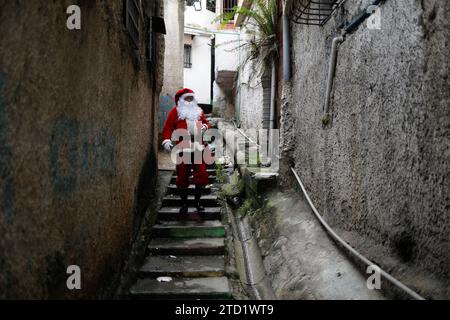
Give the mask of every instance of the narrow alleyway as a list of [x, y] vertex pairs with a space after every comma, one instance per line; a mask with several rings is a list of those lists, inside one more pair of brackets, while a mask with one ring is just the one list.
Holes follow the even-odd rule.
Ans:
[[[161, 208], [158, 213], [158, 220], [152, 231], [152, 239], [147, 250], [148, 256], [139, 271], [139, 279], [130, 290], [131, 298], [160, 299], [198, 299], [202, 298], [211, 299], [219, 298], [224, 299], [231, 298], [231, 289], [225, 274], [225, 228], [221, 220], [222, 210], [212, 184], [205, 188], [201, 201], [205, 209], [205, 216], [203, 221], [194, 208], [194, 185], [189, 186], [189, 216], [185, 219], [181, 219], [179, 212], [181, 200], [175, 185], [176, 176], [174, 175], [163, 199]], [[210, 184], [216, 183], [216, 172], [215, 165], [210, 165], [208, 169]]]
[[[326, 0], [181, 0], [59, 1], [0, 1], [0, 247], [0, 300], [94, 300], [228, 299], [239, 304], [244, 300], [319, 300], [450, 299], [450, 66], [450, 1]], [[170, 158], [179, 152], [195, 154], [201, 148], [204, 160], [189, 177], [185, 162], [177, 165]], [[216, 162], [204, 169], [212, 153]]]

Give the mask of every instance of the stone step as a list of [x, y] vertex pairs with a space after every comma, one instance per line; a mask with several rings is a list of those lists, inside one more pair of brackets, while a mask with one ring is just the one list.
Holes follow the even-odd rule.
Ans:
[[197, 277], [222, 277], [225, 273], [225, 265], [224, 256], [219, 255], [215, 256], [152, 256], [148, 257], [139, 272], [140, 277], [151, 277], [156, 278], [161, 276], [182, 277], [188, 277], [192, 278]]
[[[176, 185], [172, 184], [170, 184], [167, 189], [167, 193], [170, 194], [179, 194], [179, 190]], [[190, 185], [188, 188], [188, 195], [194, 195], [195, 193], [195, 187], [194, 185]], [[207, 194], [211, 194], [211, 187], [209, 186], [207, 186], [203, 188], [202, 194], [207, 195]]]
[[[211, 175], [207, 178], [209, 178], [209, 183], [213, 183], [216, 182], [216, 177], [215, 175]], [[173, 184], [177, 183], [176, 182], [177, 176], [172, 176], [170, 183]], [[192, 181], [193, 177], [191, 175], [190, 177], [190, 182], [192, 185]]]
[[[216, 175], [216, 170], [215, 166], [214, 168], [208, 168], [207, 166], [207, 170], [206, 170], [209, 175]], [[189, 173], [190, 178], [193, 174], [193, 169], [191, 169]], [[174, 175], [176, 175], [176, 171], [175, 170]]]
[[[170, 206], [174, 207], [176, 206], [181, 207], [182, 203], [181, 204], [181, 199], [179, 195], [166, 195], [163, 199], [162, 206]], [[202, 195], [201, 200], [200, 198], [201, 205], [205, 206], [206, 207], [215, 207], [219, 205], [217, 199], [218, 201], [218, 199], [217, 195]], [[188, 198], [188, 205], [191, 206], [195, 206], [195, 199], [193, 195], [189, 195]]]
[[150, 243], [148, 247], [150, 253], [156, 255], [175, 255], [173, 256], [182, 255], [223, 255], [225, 251], [224, 242], [224, 238], [154, 238]]
[[209, 277], [205, 278], [175, 278], [170, 282], [160, 282], [155, 279], [139, 279], [135, 285], [130, 289], [130, 293], [133, 298], [140, 299], [199, 299], [203, 298], [210, 299], [231, 299], [232, 297], [230, 286], [226, 277]]
[[220, 221], [203, 221], [199, 222], [191, 221], [164, 221], [157, 224], [153, 227], [153, 234], [155, 237], [166, 238], [216, 238], [225, 237], [225, 229], [223, 225]]
[[[179, 215], [179, 207], [162, 207], [158, 212], [158, 219], [161, 221], [170, 221], [179, 220], [180, 216]], [[221, 220], [221, 207], [206, 207], [204, 214], [204, 220]], [[194, 207], [189, 207], [188, 212], [187, 220], [196, 220], [200, 217], [197, 213], [197, 209]]]

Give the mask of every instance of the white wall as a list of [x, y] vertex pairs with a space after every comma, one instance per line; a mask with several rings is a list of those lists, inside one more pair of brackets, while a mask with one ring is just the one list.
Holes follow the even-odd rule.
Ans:
[[211, 29], [217, 29], [219, 23], [212, 23], [216, 16], [216, 13], [210, 11], [206, 9], [206, 0], [202, 0], [202, 11], [195, 11], [194, 6], [186, 6], [185, 15], [185, 25], [196, 27]]
[[216, 70], [236, 70], [238, 65], [239, 55], [238, 50], [231, 50], [238, 47], [239, 41], [238, 43], [239, 37], [238, 33], [234, 32], [226, 32], [230, 34], [226, 34], [225, 32], [216, 34]]
[[164, 79], [163, 88], [161, 94], [171, 96], [169, 97], [174, 97], [177, 90], [181, 89], [183, 85], [183, 61], [184, 47], [183, 43], [184, 39], [184, 0], [164, 0], [164, 15], [167, 32], [165, 39], [166, 48], [165, 52], [164, 69]]
[[184, 68], [184, 86], [193, 90], [196, 94], [196, 98], [200, 104], [211, 104], [211, 51], [211, 40], [210, 36], [197, 35], [191, 40], [191, 35], [185, 35], [185, 44], [192, 44], [192, 49], [191, 58], [192, 64], [192, 68]]

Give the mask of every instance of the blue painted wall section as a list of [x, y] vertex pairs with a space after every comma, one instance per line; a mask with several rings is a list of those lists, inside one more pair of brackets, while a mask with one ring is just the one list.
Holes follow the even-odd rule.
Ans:
[[8, 140], [9, 136], [9, 123], [7, 111], [7, 105], [3, 93], [6, 84], [7, 78], [6, 74], [0, 71], [0, 212], [8, 219], [12, 218], [15, 210], [15, 205], [14, 172], [14, 168], [11, 147]]
[[49, 166], [53, 190], [56, 195], [63, 198], [69, 197], [82, 186], [86, 186], [100, 179], [113, 177], [116, 172], [115, 153], [116, 139], [111, 133], [107, 127], [100, 127], [97, 125], [89, 122], [83, 123], [77, 120], [62, 116], [55, 121], [49, 143]]
[[162, 132], [162, 129], [166, 120], [167, 116], [171, 109], [175, 106], [175, 102], [174, 98], [169, 95], [161, 95], [160, 98], [159, 118], [160, 124], [160, 132]]

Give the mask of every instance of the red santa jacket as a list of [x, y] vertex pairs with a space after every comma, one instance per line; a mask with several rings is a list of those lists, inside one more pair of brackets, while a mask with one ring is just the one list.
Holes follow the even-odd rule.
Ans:
[[[174, 107], [169, 113], [164, 125], [162, 132], [163, 143], [168, 140], [171, 140], [172, 134], [174, 130], [179, 129], [188, 129], [186, 120], [179, 120], [178, 115], [177, 107]], [[198, 125], [200, 130], [202, 125], [206, 125], [207, 130], [210, 126], [205, 116], [204, 112], [202, 112], [200, 117], [198, 121], [200, 121]], [[178, 145], [178, 140], [177, 143]]]

